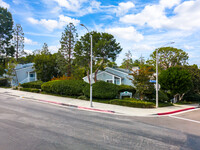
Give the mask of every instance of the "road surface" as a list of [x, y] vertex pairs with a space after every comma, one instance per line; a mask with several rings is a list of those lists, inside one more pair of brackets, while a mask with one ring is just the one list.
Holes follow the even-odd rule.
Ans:
[[[197, 122], [193, 122], [172, 117], [129, 117], [82, 110], [42, 103], [2, 94], [0, 94], [0, 149], [3, 150], [136, 150], [140, 149], [155, 150], [186, 150], [193, 149], [200, 150], [200, 124]], [[195, 120], [189, 114], [187, 117], [192, 118], [189, 120]], [[189, 112], [194, 113], [192, 116], [200, 112]], [[183, 118], [186, 116], [177, 116]]]

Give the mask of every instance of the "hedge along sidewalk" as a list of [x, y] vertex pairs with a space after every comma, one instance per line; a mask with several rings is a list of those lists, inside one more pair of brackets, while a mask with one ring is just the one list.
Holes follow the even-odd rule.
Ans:
[[[102, 110], [108, 110], [116, 112], [114, 113], [119, 115], [136, 116], [155, 116], [155, 114], [160, 113], [178, 110], [181, 109], [188, 108], [192, 106], [198, 106], [196, 105], [180, 105], [165, 107], [154, 109], [156, 108], [149, 108], [151, 109], [145, 108], [134, 108], [122, 106], [114, 105], [110, 104], [106, 104], [95, 102], [93, 102], [94, 107], [92, 108]], [[27, 92], [9, 89], [0, 88], [0, 94], [6, 94], [10, 95], [19, 96], [23, 99], [21, 100], [29, 100], [25, 98], [27, 98], [39, 100], [44, 100], [53, 102], [58, 103], [63, 103], [69, 105], [75, 105], [80, 107], [89, 108], [90, 102], [88, 101], [81, 100], [70, 98], [60, 97], [49, 95], [34, 93]]]

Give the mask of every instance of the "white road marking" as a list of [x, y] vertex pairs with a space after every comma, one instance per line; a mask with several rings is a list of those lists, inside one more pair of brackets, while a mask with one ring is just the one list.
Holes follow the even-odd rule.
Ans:
[[174, 116], [168, 116], [174, 118], [188, 121], [196, 123], [199, 123], [200, 125], [200, 121], [193, 120], [185, 118]]

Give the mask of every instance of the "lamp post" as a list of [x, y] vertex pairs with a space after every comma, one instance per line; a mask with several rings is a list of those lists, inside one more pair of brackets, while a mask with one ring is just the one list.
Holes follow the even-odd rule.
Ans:
[[90, 35], [91, 40], [91, 44], [90, 55], [91, 53], [90, 62], [90, 107], [93, 107], [92, 100], [92, 54], [93, 56], [92, 51], [93, 53], [92, 48], [92, 35], [89, 31], [87, 27], [83, 24], [79, 24], [84, 27], [85, 27], [88, 32]]
[[158, 108], [158, 98], [159, 100], [158, 94], [158, 90], [159, 88], [158, 85], [159, 87], [158, 82], [158, 51], [160, 48], [170, 44], [174, 44], [176, 42], [171, 42], [164, 44], [164, 45], [157, 49], [156, 50], [156, 108]]

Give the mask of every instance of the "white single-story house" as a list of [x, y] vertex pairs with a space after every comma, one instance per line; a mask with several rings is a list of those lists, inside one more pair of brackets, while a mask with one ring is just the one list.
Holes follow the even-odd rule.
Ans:
[[[106, 71], [98, 71], [97, 76], [97, 80], [101, 80], [107, 82], [119, 85], [123, 84], [126, 85], [132, 85], [132, 81], [129, 79], [132, 78], [129, 74], [131, 73], [131, 71], [127, 69], [117, 68], [106, 67], [105, 70]], [[85, 82], [89, 83], [88, 78], [86, 75], [83, 79]], [[134, 67], [133, 70], [137, 70], [138, 68], [139, 67]], [[93, 73], [93, 78], [92, 83], [94, 83], [94, 75]]]
[[34, 68], [34, 63], [29, 63], [27, 64], [17, 64], [17, 66], [15, 68], [15, 73], [14, 71], [15, 77], [14, 75], [12, 82], [11, 80], [11, 85], [14, 86], [18, 86], [20, 82], [20, 84], [21, 84], [34, 81], [37, 81], [37, 75]]

